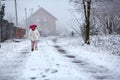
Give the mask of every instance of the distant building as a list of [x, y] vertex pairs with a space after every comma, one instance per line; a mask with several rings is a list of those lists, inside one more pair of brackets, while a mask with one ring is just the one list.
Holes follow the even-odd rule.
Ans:
[[57, 18], [55, 17], [43, 8], [39, 8], [36, 12], [31, 15], [27, 20], [27, 24], [30, 25], [30, 24], [34, 24], [34, 23], [38, 25], [38, 27], [37, 27], [41, 34], [44, 36], [52, 35], [56, 33], [56, 22]]

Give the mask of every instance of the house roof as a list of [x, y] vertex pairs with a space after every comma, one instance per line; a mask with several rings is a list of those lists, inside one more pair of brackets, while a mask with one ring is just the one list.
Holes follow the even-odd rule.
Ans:
[[37, 11], [30, 16], [30, 17], [33, 16], [41, 11], [43, 11], [47, 13], [47, 14], [51, 16], [55, 19], [57, 20], [58, 19], [46, 10], [44, 8], [40, 7]]

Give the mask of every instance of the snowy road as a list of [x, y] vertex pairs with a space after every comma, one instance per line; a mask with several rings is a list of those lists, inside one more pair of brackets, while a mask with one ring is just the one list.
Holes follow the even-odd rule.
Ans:
[[[89, 56], [83, 55], [88, 52], [83, 49], [85, 48], [81, 48], [80, 51], [81, 51], [79, 55], [77, 53], [79, 52], [75, 50], [78, 48], [74, 46], [75, 47], [69, 48], [72, 46], [66, 46], [67, 43], [65, 41], [64, 45], [60, 40], [60, 42], [54, 41], [54, 38], [42, 38], [39, 43], [38, 50], [33, 52], [30, 51], [30, 44], [28, 40], [17, 43], [9, 43], [3, 44], [3, 46], [0, 51], [0, 80], [119, 80], [120, 78], [120, 74], [110, 68], [99, 64], [99, 65], [94, 62], [91, 60], [91, 56], [87, 55]], [[12, 45], [12, 47], [10, 47], [8, 46]], [[95, 55], [96, 57], [99, 55]], [[7, 46], [8, 48], [6, 49]], [[102, 57], [101, 60], [102, 62]], [[94, 55], [93, 53], [92, 55]], [[7, 51], [8, 50], [10, 51]]]

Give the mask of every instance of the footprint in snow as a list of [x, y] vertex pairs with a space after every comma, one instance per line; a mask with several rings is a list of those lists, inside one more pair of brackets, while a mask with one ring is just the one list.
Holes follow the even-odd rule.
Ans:
[[66, 57], [71, 58], [75, 58], [75, 56], [73, 55], [65, 55]]
[[32, 77], [29, 79], [35, 80], [36, 78], [37, 77]]
[[56, 70], [52, 70], [51, 73], [57, 73], [59, 71], [55, 69]]

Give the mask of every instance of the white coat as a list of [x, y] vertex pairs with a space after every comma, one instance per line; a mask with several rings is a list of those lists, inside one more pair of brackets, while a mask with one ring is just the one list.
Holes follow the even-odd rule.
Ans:
[[40, 34], [38, 30], [36, 28], [34, 31], [30, 30], [29, 34], [29, 38], [32, 42], [33, 41], [39, 40]]

